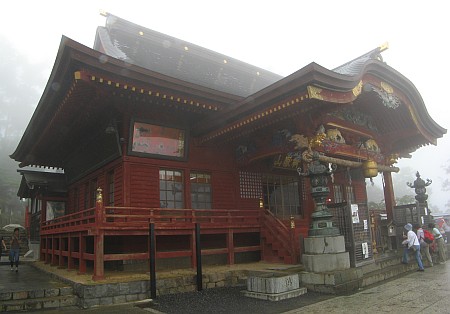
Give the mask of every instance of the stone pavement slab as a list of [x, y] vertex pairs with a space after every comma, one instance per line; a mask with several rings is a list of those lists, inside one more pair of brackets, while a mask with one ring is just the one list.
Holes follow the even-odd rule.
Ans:
[[68, 285], [34, 268], [26, 263], [19, 263], [19, 272], [11, 271], [9, 265], [3, 262], [0, 266], [0, 293], [19, 291], [27, 291], [66, 287]]
[[416, 313], [450, 313], [450, 260], [444, 265], [436, 265], [431, 268], [426, 268], [425, 272], [414, 272], [400, 278], [384, 282], [374, 287], [368, 288], [354, 294], [347, 296], [340, 296], [293, 310], [284, 312], [283, 314], [294, 314], [333, 313], [401, 313], [415, 314]]

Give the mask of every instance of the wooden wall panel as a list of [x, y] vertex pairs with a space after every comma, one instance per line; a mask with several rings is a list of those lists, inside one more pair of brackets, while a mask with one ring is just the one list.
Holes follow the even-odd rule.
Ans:
[[130, 180], [129, 184], [130, 202], [130, 206], [143, 207], [160, 207], [159, 200], [159, 169], [151, 165], [146, 164], [142, 164], [132, 163], [130, 166]]
[[[366, 184], [364, 179], [360, 179], [358, 180], [353, 182], [355, 197], [357, 203], [363, 203], [367, 202], [367, 195], [366, 188]], [[370, 182], [367, 183], [370, 184]]]
[[124, 174], [122, 163], [114, 169], [114, 200], [115, 206], [124, 206], [123, 191], [124, 178], [123, 174]]
[[238, 190], [236, 186], [237, 183], [236, 176], [231, 172], [212, 171], [212, 180], [213, 202], [212, 207], [219, 209], [237, 209], [237, 196]]

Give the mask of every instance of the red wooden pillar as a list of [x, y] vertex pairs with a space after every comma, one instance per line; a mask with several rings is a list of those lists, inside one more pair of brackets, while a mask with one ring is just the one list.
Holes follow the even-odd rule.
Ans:
[[30, 238], [30, 215], [29, 206], [27, 205], [25, 209], [25, 227], [27, 231], [27, 234], [29, 240]]
[[73, 248], [73, 243], [71, 234], [68, 235], [67, 244], [67, 250], [68, 254], [67, 259], [68, 257], [67, 266], [68, 270], [74, 269], [73, 268], [73, 260], [72, 256]]
[[291, 264], [296, 264], [297, 262], [297, 248], [298, 244], [296, 240], [295, 233], [296, 228], [295, 223], [294, 216], [290, 216], [290, 236], [291, 248], [292, 254], [291, 252], [292, 258]]
[[52, 243], [51, 256], [51, 265], [53, 266], [57, 264], [56, 261], [56, 240], [54, 235], [52, 235], [51, 238]]
[[233, 229], [229, 228], [228, 230], [227, 237], [228, 257], [228, 264], [230, 265], [234, 265], [234, 238]]
[[80, 232], [79, 237], [79, 273], [81, 274], [85, 274], [86, 272], [86, 261], [84, 257], [84, 254], [86, 250], [86, 238]]
[[385, 172], [383, 173], [384, 179], [384, 188], [383, 186], [384, 192], [385, 202], [388, 222], [389, 221], [393, 221], [393, 208], [395, 205], [395, 199], [393, 185], [391, 172]]
[[103, 202], [102, 189], [97, 187], [96, 204], [96, 223], [97, 233], [94, 237], [94, 271], [93, 280], [97, 280], [104, 279], [104, 232], [102, 228], [104, 223], [104, 211]]
[[59, 267], [63, 267], [64, 265], [64, 257], [63, 253], [65, 250], [64, 240], [61, 234], [59, 237], [59, 256], [58, 265]]
[[93, 280], [99, 280], [104, 279], [104, 236], [103, 231], [99, 231], [99, 234], [95, 235], [94, 238], [94, 269]]
[[41, 261], [45, 262], [43, 263], [48, 263], [47, 258], [47, 248], [48, 250], [47, 236], [42, 236], [40, 237], [41, 243], [40, 241], [41, 245], [40, 251], [41, 257]]

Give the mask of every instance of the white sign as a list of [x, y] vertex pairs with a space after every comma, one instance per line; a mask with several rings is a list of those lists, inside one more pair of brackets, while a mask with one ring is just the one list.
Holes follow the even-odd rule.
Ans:
[[360, 222], [359, 217], [358, 208], [358, 204], [351, 204], [352, 220], [353, 223], [358, 223]]

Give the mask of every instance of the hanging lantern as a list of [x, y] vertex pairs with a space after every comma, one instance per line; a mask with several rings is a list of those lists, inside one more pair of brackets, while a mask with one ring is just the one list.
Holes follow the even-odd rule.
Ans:
[[366, 160], [368, 161], [363, 162], [363, 170], [364, 176], [365, 178], [369, 178], [376, 177], [378, 173], [378, 169], [377, 164], [375, 161], [371, 160]]

